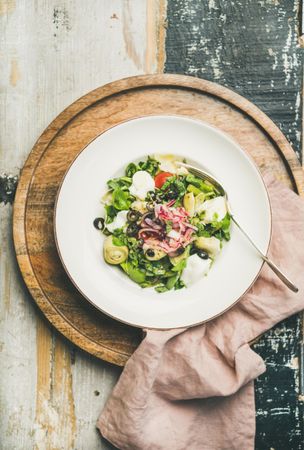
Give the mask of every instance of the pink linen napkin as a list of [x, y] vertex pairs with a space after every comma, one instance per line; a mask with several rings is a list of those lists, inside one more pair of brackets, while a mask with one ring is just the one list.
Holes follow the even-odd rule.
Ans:
[[265, 264], [258, 279], [248, 293], [230, 310], [210, 322], [192, 328], [160, 331], [148, 330], [143, 341], [129, 360], [98, 421], [98, 427], [102, 435], [117, 447], [124, 450], [249, 450], [254, 448], [255, 426], [254, 379], [265, 371], [264, 361], [248, 346], [251, 341], [280, 321], [304, 308], [304, 201], [269, 175], [266, 179], [272, 207], [273, 231], [269, 254], [299, 288], [299, 292], [295, 294], [288, 290]]

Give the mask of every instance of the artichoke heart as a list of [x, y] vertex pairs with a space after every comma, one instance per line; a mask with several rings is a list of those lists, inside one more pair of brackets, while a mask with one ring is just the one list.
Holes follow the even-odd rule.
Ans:
[[145, 256], [148, 260], [153, 261], [157, 261], [161, 259], [166, 256], [166, 254], [162, 249], [156, 248], [147, 248], [145, 252]]
[[195, 198], [193, 193], [191, 192], [189, 192], [184, 195], [183, 204], [184, 207], [191, 217], [194, 215], [195, 211]]
[[197, 214], [201, 213], [204, 209], [204, 203], [206, 198], [206, 194], [204, 193], [200, 193], [196, 196], [195, 201], [195, 213]]
[[126, 261], [128, 257], [128, 247], [126, 246], [118, 246], [113, 244], [112, 236], [108, 236], [105, 240], [103, 249], [104, 257], [105, 261], [109, 264], [116, 265], [120, 264]]
[[210, 257], [215, 258], [216, 256], [220, 251], [220, 244], [221, 246], [220, 240], [213, 236], [211, 237], [201, 237], [197, 238], [194, 242], [194, 244], [197, 248], [201, 250], [205, 250], [210, 256]]

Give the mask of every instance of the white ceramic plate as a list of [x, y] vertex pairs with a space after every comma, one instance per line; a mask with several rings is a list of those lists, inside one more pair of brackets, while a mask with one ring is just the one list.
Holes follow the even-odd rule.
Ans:
[[229, 195], [230, 202], [236, 217], [263, 251], [267, 252], [271, 231], [271, 214], [267, 191], [257, 168], [244, 151], [234, 142], [220, 131], [202, 122], [178, 116], [150, 116], [125, 122], [105, 132], [88, 145], [79, 155], [68, 170], [58, 194], [55, 212], [55, 234], [60, 257], [70, 278], [82, 294], [94, 305], [105, 313], [121, 321], [135, 326], [160, 329], [190, 326], [209, 320], [231, 307], [245, 292], [257, 277], [263, 262], [237, 228], [232, 226], [230, 242], [226, 244], [206, 277], [189, 288], [160, 294], [151, 289], [142, 289], [115, 267], [106, 264], [102, 257], [103, 237], [93, 226], [93, 220], [100, 215], [102, 208], [100, 200], [106, 189], [106, 181], [114, 176], [120, 175], [128, 163], [154, 153], [172, 153], [186, 157], [188, 161], [206, 166], [223, 184]]

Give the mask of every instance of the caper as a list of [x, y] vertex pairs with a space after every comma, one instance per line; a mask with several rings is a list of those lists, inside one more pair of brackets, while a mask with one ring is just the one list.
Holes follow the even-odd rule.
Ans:
[[197, 254], [200, 258], [205, 260], [209, 258], [209, 257], [208, 253], [202, 250], [198, 250], [197, 253]]
[[140, 215], [140, 213], [139, 212], [134, 210], [130, 210], [127, 215], [127, 220], [130, 222], [135, 222], [139, 219]]
[[144, 242], [144, 240], [143, 239], [139, 239], [138, 241], [138, 245], [141, 246], [143, 246]]
[[138, 231], [138, 227], [136, 223], [134, 222], [132, 222], [132, 224], [131, 222], [127, 228], [126, 232], [127, 236], [132, 237], [136, 236], [136, 235]]
[[99, 230], [102, 231], [104, 228], [104, 219], [102, 218], [96, 218], [93, 222], [94, 227]]

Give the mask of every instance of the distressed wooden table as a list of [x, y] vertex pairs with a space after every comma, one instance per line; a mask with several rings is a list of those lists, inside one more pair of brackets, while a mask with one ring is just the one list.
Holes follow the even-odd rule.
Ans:
[[[78, 97], [107, 82], [123, 77], [143, 73], [170, 72], [189, 74], [215, 81], [234, 89], [254, 102], [276, 122], [292, 144], [297, 154], [301, 159], [302, 81], [302, 51], [298, 43], [299, 34], [300, 0], [157, 0], [44, 0], [0, 0], [1, 47], [1, 88], [0, 156], [1, 235], [0, 240], [1, 276], [0, 329], [0, 423], [1, 449], [9, 450], [16, 449], [111, 449], [110, 445], [101, 439], [95, 428], [96, 419], [120, 373], [120, 369], [95, 359], [76, 348], [50, 327], [32, 302], [18, 271], [13, 249], [11, 231], [12, 204], [19, 171], [37, 138], [53, 118]], [[301, 354], [301, 323], [299, 317], [292, 317], [265, 335], [254, 347], [267, 362], [267, 372], [256, 381], [257, 429], [256, 449], [261, 450], [304, 450], [303, 387], [299, 362]]]

